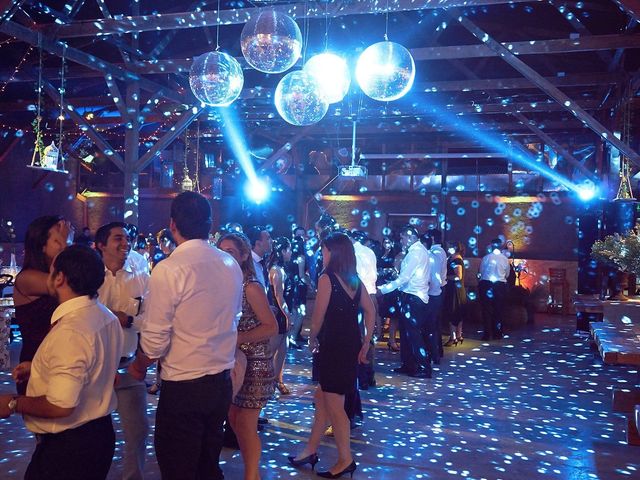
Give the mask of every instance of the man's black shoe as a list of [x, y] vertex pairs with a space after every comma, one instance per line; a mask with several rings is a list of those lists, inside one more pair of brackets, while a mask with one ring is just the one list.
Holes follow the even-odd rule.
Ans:
[[408, 376], [414, 378], [432, 378], [432, 373], [429, 371], [418, 370], [420, 371], [412, 372], [414, 373], [409, 373]]
[[404, 366], [397, 367], [393, 369], [393, 372], [400, 373], [408, 373], [410, 372], [409, 368], [403, 365]]

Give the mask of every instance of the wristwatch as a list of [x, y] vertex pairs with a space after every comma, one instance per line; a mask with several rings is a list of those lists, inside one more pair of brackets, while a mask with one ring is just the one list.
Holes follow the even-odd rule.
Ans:
[[7, 405], [11, 413], [13, 414], [16, 412], [17, 402], [17, 397], [12, 397], [12, 398], [8, 403]]
[[125, 328], [131, 328], [133, 324], [134, 318], [133, 316], [127, 316], [127, 322]]

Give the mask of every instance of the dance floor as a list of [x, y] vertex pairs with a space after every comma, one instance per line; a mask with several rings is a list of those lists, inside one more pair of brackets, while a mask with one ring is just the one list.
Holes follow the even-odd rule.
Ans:
[[[604, 366], [591, 349], [586, 335], [575, 335], [575, 317], [539, 316], [535, 324], [511, 333], [508, 338], [494, 342], [479, 342], [479, 332], [470, 332], [463, 345], [446, 349], [444, 359], [430, 380], [408, 378], [391, 372], [399, 359], [399, 354], [387, 351], [381, 343], [378, 349], [377, 388], [361, 392], [365, 418], [363, 423], [352, 431], [352, 448], [358, 467], [356, 479], [552, 479], [595, 479], [640, 478], [640, 448], [625, 445], [625, 417], [611, 412], [611, 387], [631, 387], [639, 383], [638, 370], [628, 367]], [[286, 457], [300, 448], [309, 431], [313, 413], [309, 351], [294, 351], [289, 356], [285, 379], [293, 394], [276, 398], [265, 410], [270, 422], [260, 434], [263, 444], [262, 479], [315, 478], [309, 467], [295, 469], [288, 465]], [[0, 479], [22, 478], [34, 446], [34, 439], [24, 428], [21, 417], [0, 421]], [[226, 479], [242, 479], [242, 461], [238, 451], [225, 449], [221, 457]], [[327, 436], [319, 451], [321, 470], [329, 468], [337, 457], [333, 440]], [[160, 479], [150, 433], [146, 479]], [[118, 446], [109, 478], [118, 479], [121, 475], [121, 451]], [[0, 389], [5, 392], [13, 391], [9, 373], [1, 372]], [[152, 423], [158, 398], [150, 395], [148, 412]]]

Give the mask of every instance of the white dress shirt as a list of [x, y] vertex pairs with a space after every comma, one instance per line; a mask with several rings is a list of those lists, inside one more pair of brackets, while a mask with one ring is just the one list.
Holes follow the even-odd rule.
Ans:
[[508, 258], [495, 248], [492, 252], [483, 257], [480, 267], [481, 280], [486, 280], [492, 282], [501, 282], [506, 283], [510, 268]]
[[442, 288], [447, 284], [447, 254], [441, 246], [440, 244], [434, 244], [429, 251], [430, 256], [431, 274], [430, 279], [429, 296], [437, 296], [442, 294]]
[[358, 276], [365, 286], [367, 293], [371, 295], [376, 293], [377, 269], [377, 261], [374, 251], [358, 242], [353, 243], [356, 260], [356, 268]]
[[254, 264], [255, 274], [256, 272], [256, 277], [266, 291], [268, 288], [267, 280], [265, 277], [265, 271], [261, 262], [263, 259], [256, 253], [252, 249], [251, 253]]
[[142, 255], [132, 248], [129, 252], [126, 262], [135, 266], [136, 270], [142, 272], [150, 273], [148, 258], [148, 254]]
[[105, 268], [105, 281], [98, 291], [100, 301], [113, 312], [123, 312], [134, 319], [131, 328], [123, 328], [125, 342], [121, 357], [131, 357], [135, 355], [138, 343], [138, 335], [141, 326], [140, 301], [136, 297], [146, 298], [147, 294], [149, 275], [148, 271], [140, 270], [142, 266], [134, 262], [125, 261], [125, 266], [114, 274], [109, 269]]
[[420, 298], [424, 303], [428, 303], [430, 272], [429, 251], [418, 240], [409, 247], [406, 255], [402, 261], [398, 277], [394, 280], [378, 288], [384, 295], [399, 288], [402, 292], [414, 295]]
[[99, 302], [84, 295], [67, 301], [59, 305], [52, 315], [51, 322], [53, 326], [38, 349], [31, 365], [31, 372], [27, 388], [27, 396], [34, 397], [45, 396], [49, 403], [62, 408], [75, 408], [69, 417], [50, 419], [24, 415], [25, 424], [29, 430], [35, 433], [57, 433], [80, 426], [90, 421], [106, 416], [115, 410], [117, 402], [114, 390], [114, 380], [120, 359], [123, 342], [122, 328], [115, 315]]
[[141, 348], [148, 357], [160, 360], [162, 366], [161, 379], [172, 381], [184, 381], [218, 373], [233, 368], [237, 337], [237, 325], [241, 312], [243, 275], [237, 262], [228, 254], [208, 244], [206, 240], [195, 239], [186, 241], [177, 247], [168, 258], [157, 265], [152, 272], [149, 283], [149, 291], [144, 308], [141, 333]]

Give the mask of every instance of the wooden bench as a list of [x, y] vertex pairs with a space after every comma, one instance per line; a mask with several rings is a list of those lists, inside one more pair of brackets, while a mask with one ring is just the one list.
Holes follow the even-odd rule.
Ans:
[[[605, 364], [614, 365], [627, 365], [640, 366], [640, 325], [631, 323], [618, 322], [614, 323], [606, 320], [602, 322], [591, 322], [590, 327], [591, 336]], [[640, 446], [640, 389], [613, 389], [612, 405], [613, 411], [627, 415], [626, 439], [628, 444]]]

